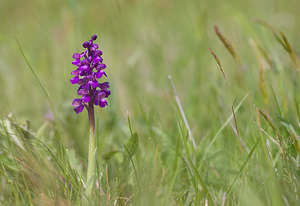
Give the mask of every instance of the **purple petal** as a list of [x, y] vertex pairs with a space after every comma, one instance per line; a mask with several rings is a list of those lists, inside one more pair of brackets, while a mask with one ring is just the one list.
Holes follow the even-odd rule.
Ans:
[[97, 105], [99, 105], [99, 99], [97, 98], [94, 99], [94, 104]]
[[98, 49], [99, 48], [98, 44], [94, 44], [93, 47], [94, 49]]
[[97, 96], [99, 100], [100, 99], [104, 99], [102, 98], [106, 97], [106, 93], [104, 92], [99, 92]]
[[97, 35], [93, 35], [91, 38], [92, 42], [93, 41], [97, 39]]
[[103, 90], [107, 90], [109, 87], [109, 82], [105, 82], [101, 84], [100, 83], [100, 88]]
[[84, 108], [84, 105], [82, 105], [75, 107], [74, 110], [76, 113], [77, 114], [82, 112]]
[[102, 70], [106, 68], [106, 64], [98, 64], [97, 69]]
[[73, 106], [77, 107], [81, 105], [82, 104], [82, 100], [80, 99], [74, 99], [72, 103]]
[[85, 89], [82, 89], [78, 90], [77, 94], [81, 96], [83, 95], [87, 95], [88, 93]]
[[89, 68], [89, 66], [87, 65], [82, 65], [84, 66], [80, 66], [79, 69], [83, 71], [87, 71]]
[[98, 81], [91, 80], [87, 83], [90, 85], [94, 88], [97, 88], [99, 84]]
[[86, 81], [90, 81], [90, 83], [93, 83], [91, 81], [94, 80], [94, 76], [92, 75], [86, 75], [85, 79]]
[[93, 88], [97, 88], [99, 84], [97, 81], [93, 81], [92, 86]]
[[95, 105], [99, 105], [102, 98], [103, 99], [106, 95], [106, 93], [99, 90], [97, 92], [99, 93], [97, 94], [96, 95], [94, 102]]
[[94, 43], [91, 48], [91, 56], [95, 56], [93, 54], [96, 50], [98, 47], [97, 45], [96, 47]]
[[72, 84], [76, 84], [79, 80], [79, 78], [80, 77], [76, 76], [72, 78], [71, 77], [70, 81]]
[[105, 98], [107, 98], [111, 93], [111, 91], [109, 90], [105, 90], [103, 91], [105, 94]]
[[94, 55], [96, 56], [100, 56], [104, 53], [100, 50], [96, 50], [98, 51], [95, 51]]
[[86, 48], [89, 46], [89, 41], [88, 43], [87, 41], [83, 43], [83, 47]]
[[102, 108], [108, 105], [107, 101], [105, 99], [101, 99], [99, 105], [101, 108]]
[[76, 70], [73, 70], [71, 73], [71, 75], [75, 75], [78, 76], [79, 74], [80, 73]]
[[88, 84], [85, 85], [85, 90], [89, 90], [90, 89], [90, 85]]
[[81, 58], [85, 56], [87, 52], [87, 50], [86, 50], [80, 54], [80, 56]]
[[77, 84], [81, 85], [85, 83], [84, 82], [83, 79], [79, 79], [79, 80]]
[[73, 56], [74, 59], [80, 59], [81, 55], [78, 53], [74, 53]]
[[84, 59], [81, 61], [81, 65], [88, 65], [90, 63], [88, 59]]
[[82, 98], [82, 100], [86, 103], [87, 103], [91, 100], [90, 96], [86, 95], [85, 94]]
[[99, 56], [97, 56], [93, 58], [93, 62], [95, 63], [102, 62], [104, 60]]
[[99, 70], [96, 74], [96, 78], [98, 79], [102, 77], [103, 75], [104, 73], [105, 75], [105, 72], [101, 70]]
[[77, 59], [73, 61], [72, 64], [76, 66], [77, 66], [81, 63], [80, 59]]

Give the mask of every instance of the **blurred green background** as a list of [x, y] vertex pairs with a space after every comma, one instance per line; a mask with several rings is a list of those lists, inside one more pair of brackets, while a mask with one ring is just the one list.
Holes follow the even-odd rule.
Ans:
[[[126, 0], [76, 1], [0, 0], [0, 114], [3, 118], [12, 112], [19, 123], [30, 121], [30, 130], [35, 132], [48, 121], [46, 117], [52, 112], [49, 102], [28, 66], [18, 46], [18, 40], [27, 59], [42, 84], [49, 94], [57, 117], [64, 146], [74, 151], [84, 167], [87, 158], [88, 134], [88, 118], [86, 112], [76, 115], [71, 105], [72, 99], [76, 97], [77, 87], [69, 82], [71, 72], [75, 67], [71, 64], [73, 52], [83, 52], [82, 43], [96, 33], [98, 36], [97, 42], [102, 50], [108, 76], [104, 81], [110, 81], [112, 94], [109, 99], [109, 107], [96, 110], [99, 157], [106, 152], [122, 149], [125, 142], [130, 135], [127, 119], [129, 114], [133, 130], [139, 135], [139, 153], [134, 161], [139, 165], [145, 185], [150, 185], [156, 159], [159, 163], [155, 168], [166, 181], [160, 184], [159, 180], [148, 190], [155, 191], [159, 194], [145, 194], [150, 200], [157, 199], [156, 205], [200, 204], [200, 199], [193, 199], [197, 192], [188, 193], [190, 186], [188, 174], [186, 178], [175, 178], [176, 185], [169, 196], [160, 194], [172, 180], [173, 174], [177, 175], [172, 165], [177, 154], [176, 145], [180, 144], [180, 148], [186, 152], [180, 140], [180, 125], [184, 127], [174, 96], [168, 75], [172, 75], [180, 99], [198, 148], [194, 153], [194, 161], [208, 186], [214, 195], [215, 204], [221, 204], [223, 193], [233, 180], [260, 134], [256, 124], [256, 107], [270, 114], [285, 139], [290, 157], [288, 161], [296, 161], [296, 169], [288, 169], [291, 178], [286, 184], [296, 183], [295, 188], [299, 188], [298, 180], [292, 177], [299, 178], [297, 153], [289, 132], [281, 122], [292, 125], [296, 135], [299, 131], [299, 121], [295, 104], [299, 101], [299, 77], [289, 55], [279, 43], [269, 29], [255, 22], [254, 19], [261, 19], [284, 33], [296, 54], [300, 52], [300, 41], [299, 37], [300, 25], [300, 0], [255, 0], [241, 1], [237, 0], [219, 1], [192, 0], [186, 1], [172, 0]], [[257, 182], [268, 179], [263, 171], [262, 150], [255, 150], [255, 159], [251, 158], [251, 168], [240, 182], [242, 192], [237, 189], [228, 204], [247, 205], [260, 204], [265, 205], [272, 204], [272, 197], [268, 201], [268, 196], [273, 194], [269, 188], [260, 189]], [[246, 94], [247, 96], [236, 116], [240, 134], [243, 141], [244, 154], [241, 158], [233, 120], [222, 131], [214, 145], [210, 147], [208, 159], [202, 160], [204, 150], [232, 112], [232, 105], [236, 97], [239, 103]], [[271, 63], [263, 62], [266, 93], [265, 101], [260, 87], [259, 66], [256, 56], [256, 51], [250, 42], [255, 42], [263, 48]], [[123, 155], [118, 154], [109, 160], [99, 160], [99, 169], [104, 172], [105, 166], [109, 164], [111, 181], [118, 181], [118, 167]], [[224, 35], [234, 46], [240, 58], [240, 64], [236, 63], [213, 30], [214, 25], [218, 26]], [[287, 200], [293, 206], [298, 200], [299, 191], [292, 186], [285, 191], [280, 190], [279, 205]], [[208, 48], [211, 47], [222, 63], [229, 84], [226, 88], [222, 74]], [[56, 145], [54, 125], [45, 132], [49, 144]], [[273, 145], [269, 151], [277, 161], [271, 163], [273, 170], [282, 160], [278, 160], [278, 148]], [[276, 138], [271, 126], [261, 117], [265, 129]], [[265, 190], [267, 194], [258, 194], [250, 191]], [[184, 169], [184, 161], [178, 157], [181, 162], [180, 171]], [[239, 193], [249, 191], [249, 197]], [[128, 197], [135, 193], [129, 192]]]
[[[249, 38], [259, 38], [269, 53], [273, 53], [277, 61], [285, 61], [288, 57], [281, 48], [279, 44], [275, 44], [271, 33], [260, 25], [253, 23], [254, 18], [262, 19], [275, 27], [283, 30], [296, 50], [300, 43], [297, 33], [300, 29], [298, 9], [299, 1], [216, 1], [122, 1], [118, 0], [112, 1], [8, 1], [2, 0], [0, 4], [1, 22], [0, 32], [1, 36], [0, 54], [1, 114], [8, 114], [8, 104], [18, 118], [28, 119], [37, 127], [45, 115], [50, 109], [45, 96], [35, 80], [17, 46], [15, 37], [19, 40], [25, 54], [40, 80], [49, 93], [58, 113], [64, 120], [67, 115], [69, 121], [80, 121], [79, 125], [87, 120], [86, 115], [75, 115], [70, 103], [76, 96], [76, 88], [69, 83], [70, 73], [75, 67], [71, 64], [73, 52], [84, 51], [80, 44], [96, 33], [99, 37], [98, 42], [104, 53], [104, 61], [108, 66], [107, 72], [109, 76], [107, 80], [111, 82], [112, 92], [109, 109], [97, 112], [97, 116], [106, 123], [113, 116], [120, 121], [126, 120], [126, 111], [131, 112], [133, 117], [140, 118], [142, 110], [149, 113], [157, 119], [157, 123], [163, 119], [170, 124], [174, 121], [173, 111], [170, 107], [170, 84], [167, 78], [168, 73], [172, 75], [188, 116], [196, 135], [200, 137], [215, 123], [218, 116], [223, 115], [225, 105], [217, 103], [219, 98], [226, 98], [222, 76], [208, 49], [209, 45], [220, 58], [232, 88], [238, 96], [240, 91], [231, 78], [237, 67], [214, 33], [212, 25], [217, 24], [236, 47], [243, 60], [250, 83], [257, 79], [257, 66], [254, 55], [248, 43]], [[251, 89], [254, 94], [258, 93], [258, 86], [250, 87], [246, 89]], [[214, 108], [208, 107], [214, 101]], [[84, 133], [79, 131], [79, 135]]]

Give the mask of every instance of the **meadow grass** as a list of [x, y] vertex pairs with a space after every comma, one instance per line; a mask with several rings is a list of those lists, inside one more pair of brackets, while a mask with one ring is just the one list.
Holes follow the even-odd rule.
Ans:
[[[300, 127], [300, 77], [299, 60], [300, 2], [296, 0], [210, 1], [149, 0], [57, 1], [21, 1], [1, 0], [0, 5], [0, 149], [0, 205], [223, 205], [299, 205], [300, 191], [299, 173], [300, 151], [299, 141]], [[110, 105], [105, 109], [97, 108], [95, 113], [97, 154], [95, 185], [89, 198], [85, 193], [89, 134], [88, 117], [86, 111], [76, 116], [71, 104], [76, 95], [76, 87], [69, 82], [73, 68], [72, 54], [81, 50], [81, 43], [97, 33], [112, 92], [108, 100]]]

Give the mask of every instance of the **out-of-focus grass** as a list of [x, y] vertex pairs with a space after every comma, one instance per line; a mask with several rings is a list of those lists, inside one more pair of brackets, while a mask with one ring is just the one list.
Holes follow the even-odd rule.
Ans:
[[[299, 1], [268, 0], [262, 1], [187, 1], [153, 0], [57, 1], [19, 1], [1, 0], [0, 5], [0, 113], [1, 117], [0, 126], [0, 203], [22, 205], [81, 204], [84, 200], [85, 177], [87, 164], [88, 126], [87, 114], [75, 115], [71, 105], [72, 99], [76, 97], [76, 87], [70, 84], [72, 53], [82, 51], [81, 43], [94, 34], [100, 35], [97, 41], [104, 53], [103, 57], [112, 91], [108, 108], [96, 110], [98, 151], [97, 182], [90, 204], [105, 205], [204, 205], [207, 200], [209, 205], [296, 205], [299, 200], [299, 123], [300, 115], [299, 74], [290, 53], [285, 50], [270, 29], [253, 20], [261, 19], [279, 31], [283, 32], [295, 54], [299, 54], [300, 42], [298, 36], [300, 25]], [[169, 73], [173, 79], [179, 99], [196, 144], [194, 148], [168, 78]], [[240, 61], [234, 59], [215, 33], [213, 26], [218, 26], [225, 38], [233, 45]], [[43, 86], [49, 94], [49, 100], [30, 70], [18, 46], [17, 38], [26, 58]], [[223, 76], [208, 48], [209, 46], [222, 64], [228, 83], [227, 88]], [[57, 118], [51, 118], [52, 109], [51, 101]], [[131, 134], [128, 123], [129, 114], [132, 130]]]

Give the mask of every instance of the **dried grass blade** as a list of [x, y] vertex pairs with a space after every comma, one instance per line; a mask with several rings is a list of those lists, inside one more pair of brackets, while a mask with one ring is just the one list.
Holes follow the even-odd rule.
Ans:
[[272, 117], [269, 117], [266, 113], [259, 109], [258, 109], [260, 114], [261, 114], [268, 123], [271, 126], [277, 137], [279, 139], [280, 147], [282, 151], [284, 159], [287, 160], [284, 148], [283, 147], [284, 145], [282, 137], [279, 132], [279, 131], [273, 122], [271, 118]]
[[221, 71], [225, 82], [227, 87], [228, 87], [228, 83], [226, 77], [225, 72], [218, 57], [216, 55], [212, 50], [210, 47], [208, 47], [215, 60], [219, 66], [219, 67]]
[[238, 56], [236, 51], [235, 50], [235, 49], [230, 41], [223, 35], [221, 31], [218, 27], [219, 26], [214, 25], [214, 29], [216, 34], [219, 38], [226, 48], [230, 53], [238, 64], [240, 64], [240, 61], [239, 56]]

